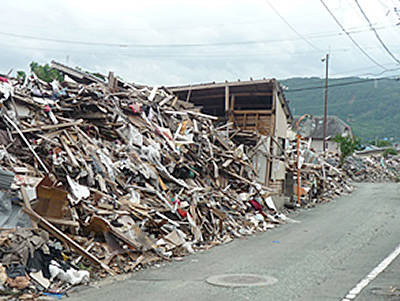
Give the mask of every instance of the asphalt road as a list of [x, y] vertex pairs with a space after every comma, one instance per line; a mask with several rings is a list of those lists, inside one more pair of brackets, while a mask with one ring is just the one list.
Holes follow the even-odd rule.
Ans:
[[[294, 221], [275, 229], [186, 257], [184, 261], [167, 263], [127, 276], [113, 278], [89, 287], [79, 288], [71, 294], [68, 300], [144, 300], [200, 300], [216, 300], [220, 301], [245, 300], [308, 300], [343, 300], [345, 296], [386, 258], [400, 244], [400, 184], [358, 184], [354, 193], [308, 210], [301, 209], [288, 216]], [[400, 255], [358, 294], [354, 300], [400, 300], [396, 287], [400, 288]], [[224, 287], [208, 284], [206, 281], [210, 276], [241, 273], [273, 277], [278, 280], [275, 284], [253, 287]]]

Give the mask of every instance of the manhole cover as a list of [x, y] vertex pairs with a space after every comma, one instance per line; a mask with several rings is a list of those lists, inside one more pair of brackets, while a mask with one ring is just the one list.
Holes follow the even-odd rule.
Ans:
[[260, 286], [271, 285], [279, 281], [275, 278], [267, 276], [263, 276], [251, 274], [226, 274], [224, 275], [218, 275], [209, 277], [206, 281], [207, 283], [218, 286], [235, 287], [243, 287]]

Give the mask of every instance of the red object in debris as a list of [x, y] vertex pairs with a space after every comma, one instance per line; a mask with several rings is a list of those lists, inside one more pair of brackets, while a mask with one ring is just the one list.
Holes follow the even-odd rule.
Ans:
[[5, 78], [0, 76], [0, 81], [2, 82], [9, 83], [9, 81]]
[[133, 105], [129, 105], [129, 109], [130, 107], [131, 109], [135, 115], [136, 114], [138, 113]]
[[[178, 208], [177, 210], [180, 216], [183, 218], [187, 217], [187, 211], [183, 210]], [[176, 201], [173, 197], [171, 200], [172, 204], [177, 203], [179, 207], [180, 205], [181, 207], [181, 203], [179, 199], [176, 199]]]
[[47, 114], [49, 111], [50, 113], [51, 109], [49, 105], [45, 105], [44, 110]]
[[250, 200], [250, 202], [255, 210], [260, 211], [258, 212], [262, 212], [262, 205], [255, 200]]
[[185, 218], [187, 215], [187, 211], [185, 211], [181, 209], [177, 209], [178, 212], [182, 218]]

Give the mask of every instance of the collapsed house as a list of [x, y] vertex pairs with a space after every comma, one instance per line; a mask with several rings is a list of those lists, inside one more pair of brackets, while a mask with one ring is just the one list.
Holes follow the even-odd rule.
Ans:
[[252, 159], [253, 164], [258, 173], [257, 180], [267, 186], [275, 190], [273, 196], [276, 203], [282, 203], [282, 197], [287, 194], [285, 157], [285, 150], [287, 143], [287, 129], [293, 119], [289, 107], [288, 102], [278, 81], [274, 79], [257, 80], [204, 84], [197, 85], [170, 87], [169, 89], [180, 98], [192, 103], [204, 112], [218, 117], [220, 122], [229, 122], [230, 126], [227, 130], [227, 134], [240, 143], [253, 146]]

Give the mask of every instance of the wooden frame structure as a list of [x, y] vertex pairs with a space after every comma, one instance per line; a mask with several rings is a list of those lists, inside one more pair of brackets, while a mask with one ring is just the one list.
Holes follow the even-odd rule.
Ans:
[[275, 164], [280, 164], [276, 157], [280, 151], [276, 141], [286, 141], [286, 133], [288, 124], [290, 124], [292, 117], [288, 103], [284, 96], [283, 90], [276, 79], [264, 79], [257, 80], [201, 84], [195, 85], [169, 87], [167, 88], [180, 98], [194, 104], [204, 112], [218, 117], [220, 121], [230, 121], [235, 127], [240, 128], [242, 132], [249, 133], [255, 133], [270, 137], [268, 149], [270, 150], [272, 157], [268, 158], [268, 162], [265, 167], [266, 178], [262, 181], [267, 185], [283, 193], [285, 176], [284, 165], [277, 167], [281, 170], [278, 176], [274, 176]]

